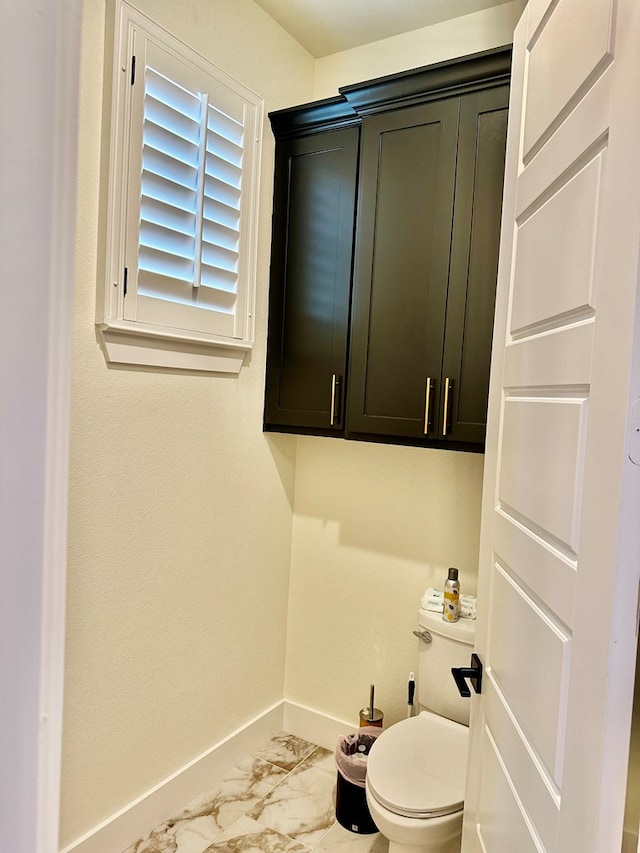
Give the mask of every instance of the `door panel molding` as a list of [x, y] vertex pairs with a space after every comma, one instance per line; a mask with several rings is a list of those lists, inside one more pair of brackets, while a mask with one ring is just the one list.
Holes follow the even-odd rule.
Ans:
[[[640, 396], [640, 176], [636, 165], [640, 141], [640, 52], [640, 7], [635, 0], [530, 1], [515, 34], [504, 206], [486, 452], [480, 554], [476, 650], [488, 674], [486, 691], [471, 700], [471, 740], [462, 853], [500, 853], [507, 848], [552, 853], [609, 853], [621, 846], [636, 652], [636, 592], [640, 575], [640, 471], [628, 459], [628, 425], [633, 401]], [[523, 774], [511, 745], [514, 726], [539, 762], [530, 762], [540, 779]], [[551, 777], [558, 807], [557, 829], [539, 802], [539, 791]], [[528, 50], [549, 58], [547, 70], [531, 64]], [[505, 704], [497, 705], [492, 689], [500, 690]], [[540, 687], [548, 675], [552, 691]], [[523, 246], [530, 257], [519, 260]]]

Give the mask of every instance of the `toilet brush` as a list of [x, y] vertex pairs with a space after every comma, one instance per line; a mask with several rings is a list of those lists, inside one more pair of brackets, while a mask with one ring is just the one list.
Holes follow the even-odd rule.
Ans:
[[414, 712], [415, 681], [415, 677], [413, 671], [409, 674], [407, 702], [408, 706], [407, 717], [409, 718], [413, 716]]

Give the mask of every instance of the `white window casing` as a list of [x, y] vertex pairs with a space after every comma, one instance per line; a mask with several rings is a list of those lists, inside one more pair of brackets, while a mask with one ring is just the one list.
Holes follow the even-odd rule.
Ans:
[[108, 362], [238, 373], [253, 343], [259, 170], [263, 108], [261, 99], [124, 2], [118, 2], [113, 75], [106, 248], [107, 266], [104, 286], [98, 296], [97, 321]]

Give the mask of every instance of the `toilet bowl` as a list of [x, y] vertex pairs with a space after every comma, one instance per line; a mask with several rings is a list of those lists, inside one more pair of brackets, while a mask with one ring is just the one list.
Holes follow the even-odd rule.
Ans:
[[381, 832], [389, 841], [389, 853], [460, 853], [468, 731], [466, 726], [424, 710], [420, 715], [398, 723], [390, 728], [378, 738], [369, 756], [366, 783], [367, 802], [373, 819]]
[[418, 697], [422, 713], [393, 725], [379, 736], [369, 754], [366, 781], [366, 798], [372, 818], [380, 831], [389, 841], [389, 853], [460, 853], [468, 743], [469, 700], [461, 698], [451, 675], [451, 667], [468, 666], [475, 636], [475, 625], [471, 619], [451, 624], [443, 622], [442, 615], [422, 610], [417, 614], [420, 630]]

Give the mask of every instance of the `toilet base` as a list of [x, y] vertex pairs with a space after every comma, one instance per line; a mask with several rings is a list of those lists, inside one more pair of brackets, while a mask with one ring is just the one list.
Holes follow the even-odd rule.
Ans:
[[390, 840], [388, 849], [388, 853], [424, 853], [425, 849], [423, 845], [408, 845], [398, 844]]
[[389, 853], [460, 853], [461, 847], [463, 810], [448, 815], [424, 819], [410, 818], [392, 813], [378, 802], [370, 791], [367, 779], [366, 788], [366, 796], [371, 815], [380, 832], [389, 842]]
[[430, 844], [424, 845], [410, 845], [389, 841], [388, 853], [460, 853], [461, 845], [461, 839], [457, 838], [434, 845]]

